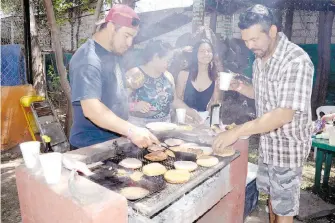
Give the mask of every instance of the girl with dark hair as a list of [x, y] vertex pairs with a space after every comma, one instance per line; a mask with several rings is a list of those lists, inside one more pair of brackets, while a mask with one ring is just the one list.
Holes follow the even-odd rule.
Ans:
[[195, 112], [202, 112], [208, 110], [210, 102], [217, 103], [219, 99], [220, 92], [218, 87], [216, 83], [217, 81], [217, 71], [216, 66], [214, 62], [214, 56], [215, 54], [213, 46], [209, 39], [203, 39], [197, 42], [193, 48], [191, 63], [188, 71], [181, 71], [178, 76], [177, 85], [176, 89], [178, 98], [184, 101], [187, 106]]
[[129, 103], [130, 107], [129, 120], [132, 123], [142, 126], [150, 122], [171, 122], [171, 117], [170, 113], [173, 108], [186, 108], [187, 106], [175, 96], [175, 90], [174, 79], [171, 73], [167, 71], [168, 64], [173, 54], [171, 45], [158, 40], [149, 42], [144, 50], [142, 55], [143, 65], [133, 68], [126, 73], [128, 87], [130, 92]]

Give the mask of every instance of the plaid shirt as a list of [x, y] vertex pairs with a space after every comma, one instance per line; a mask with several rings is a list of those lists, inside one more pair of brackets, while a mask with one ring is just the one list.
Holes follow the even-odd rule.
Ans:
[[307, 53], [303, 51], [300, 47], [289, 41], [283, 33], [279, 33], [277, 46], [274, 53], [263, 66], [260, 57], [255, 60], [253, 66], [253, 83], [255, 94], [255, 100], [257, 116], [259, 117], [277, 108], [287, 108], [295, 110], [294, 118], [291, 122], [273, 131], [261, 135], [260, 144], [260, 156], [263, 157], [264, 163], [281, 167], [291, 167], [289, 168], [301, 167], [306, 159], [311, 147], [312, 126], [311, 103], [312, 83], [314, 71], [314, 67]]

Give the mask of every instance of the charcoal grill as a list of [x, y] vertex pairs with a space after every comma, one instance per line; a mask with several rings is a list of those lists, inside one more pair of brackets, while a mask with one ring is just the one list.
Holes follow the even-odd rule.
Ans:
[[[121, 182], [113, 180], [109, 186], [101, 182], [96, 183], [92, 180], [79, 176], [70, 185], [70, 171], [62, 170], [62, 181], [57, 185], [49, 185], [45, 183], [43, 176], [35, 175], [22, 166], [16, 170], [17, 185], [20, 202], [21, 212], [25, 222], [48, 222], [52, 223], [61, 222], [68, 223], [72, 222], [107, 223], [112, 221], [119, 223], [133, 222], [140, 223], [191, 223], [195, 221], [199, 223], [217, 223], [221, 222], [238, 223], [243, 222], [243, 218], [248, 154], [248, 140], [238, 140], [233, 147], [238, 151], [233, 157], [219, 158], [219, 164], [211, 168], [198, 168], [187, 183], [178, 185], [165, 183], [162, 187], [154, 188], [149, 196], [133, 202], [129, 202], [123, 197], [113, 191], [117, 191], [122, 186], [132, 183], [123, 178]], [[99, 166], [94, 170], [111, 168], [107, 165], [114, 166], [123, 158], [115, 146], [115, 141], [123, 149], [127, 149], [129, 142], [126, 138], [119, 138], [114, 140], [68, 152], [64, 156], [84, 162], [91, 167]], [[207, 137], [209, 132], [192, 130], [191, 132], [174, 131], [167, 134], [156, 134], [159, 138], [164, 137], [180, 138], [186, 141], [201, 144], [210, 144], [213, 137]], [[168, 169], [172, 168], [173, 159], [169, 157], [169, 160], [162, 162]], [[149, 161], [143, 160], [143, 153], [140, 158], [146, 165]], [[145, 178], [149, 183], [156, 182], [158, 178], [152, 181]]]
[[[107, 188], [117, 192], [124, 187], [131, 186], [139, 186], [149, 190], [150, 194], [144, 198], [134, 201], [128, 201], [129, 206], [147, 217], [153, 217], [197, 186], [216, 173], [228, 164], [239, 155], [238, 151], [234, 156], [224, 158], [217, 155], [219, 162], [216, 166], [209, 168], [199, 166], [195, 171], [191, 172], [191, 178], [187, 183], [181, 184], [173, 184], [165, 183], [163, 176], [153, 177], [145, 176], [145, 179], [138, 182], [133, 181], [128, 177], [117, 177], [117, 171], [111, 171], [114, 169], [123, 169], [129, 172], [133, 172], [116, 164], [125, 158], [136, 158], [142, 161], [143, 166], [153, 162], [143, 158], [149, 152], [145, 149], [141, 149], [130, 143], [119, 146], [115, 141], [114, 146], [116, 151], [115, 156], [109, 158], [101, 162], [101, 165], [96, 166], [92, 171], [96, 173], [95, 176], [90, 177], [91, 180]], [[166, 160], [159, 162], [168, 169], [174, 169], [174, 162], [178, 160], [196, 160], [196, 156], [193, 154], [177, 152], [175, 153], [176, 157], [168, 157]], [[192, 135], [187, 135], [183, 137], [181, 135], [177, 136], [171, 132], [159, 136], [161, 142], [170, 137], [179, 138], [187, 142], [196, 142], [202, 146], [211, 146], [198, 138], [195, 140], [189, 140], [193, 139]], [[140, 167], [139, 171], [143, 171]], [[111, 173], [113, 177], [110, 177]], [[106, 171], [101, 171], [103, 169]]]

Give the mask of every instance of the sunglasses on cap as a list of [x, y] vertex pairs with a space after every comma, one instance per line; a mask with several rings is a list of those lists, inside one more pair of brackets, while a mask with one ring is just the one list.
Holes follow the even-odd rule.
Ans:
[[140, 20], [136, 18], [132, 18], [131, 25], [134, 27], [138, 27], [140, 23]]

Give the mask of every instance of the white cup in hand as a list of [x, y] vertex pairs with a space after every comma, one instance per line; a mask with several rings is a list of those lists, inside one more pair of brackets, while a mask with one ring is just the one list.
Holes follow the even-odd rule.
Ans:
[[220, 90], [228, 91], [230, 86], [230, 83], [233, 77], [233, 73], [222, 72], [218, 73], [220, 74]]

